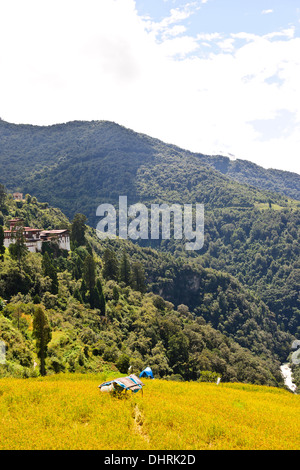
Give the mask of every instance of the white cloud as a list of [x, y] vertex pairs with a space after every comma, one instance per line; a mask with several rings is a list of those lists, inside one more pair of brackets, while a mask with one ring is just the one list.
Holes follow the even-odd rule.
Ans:
[[290, 39], [294, 37], [295, 32], [295, 28], [294, 27], [290, 27], [290, 28], [279, 31], [274, 31], [276, 32], [269, 33], [263, 36], [264, 38], [271, 39], [275, 37], [286, 37]]
[[[85, 0], [84, 4], [79, 0], [9, 0], [0, 0], [0, 91], [1, 117], [7, 121], [37, 124], [49, 124], [77, 119], [84, 120], [112, 120], [135, 130], [194, 151], [209, 153], [230, 153], [256, 162], [261, 165], [299, 171], [300, 121], [300, 61], [299, 57], [300, 39], [289, 29], [262, 36], [242, 32], [226, 36], [220, 33], [199, 33], [197, 37], [188, 36], [184, 19], [188, 19], [196, 7], [192, 2], [184, 9], [173, 9], [168, 17], [157, 24], [137, 16], [134, 0]], [[263, 129], [279, 116], [291, 115], [289, 130], [264, 140]], [[246, 40], [241, 47], [239, 39]]]
[[271, 9], [268, 9], [264, 10], [260, 13], [263, 14], [268, 14], [273, 13], [273, 10]]
[[223, 51], [228, 52], [232, 52], [234, 49], [234, 39], [232, 38], [228, 38], [221, 41], [217, 42], [217, 44]]
[[220, 33], [214, 32], [216, 33], [201, 33], [197, 34], [196, 38], [199, 40], [210, 41], [214, 40], [215, 39], [220, 39], [222, 38], [222, 34]]
[[162, 34], [165, 36], [172, 32], [174, 28], [170, 28], [170, 26], [175, 24], [188, 18], [199, 8], [195, 2], [190, 3], [186, 3], [183, 8], [174, 8], [170, 10], [170, 15], [164, 18], [159, 22], [155, 22], [150, 19], [145, 23], [147, 30], [151, 32], [156, 36]]
[[185, 32], [186, 32], [186, 27], [183, 25], [174, 25], [173, 27], [169, 29], [165, 37], [171, 36], [172, 37], [179, 35]]

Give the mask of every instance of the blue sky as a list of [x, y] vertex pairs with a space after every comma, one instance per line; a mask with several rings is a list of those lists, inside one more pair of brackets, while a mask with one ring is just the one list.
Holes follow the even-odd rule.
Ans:
[[[217, 33], [224, 38], [230, 38], [232, 34], [237, 34], [242, 32], [261, 36], [292, 29], [294, 37], [300, 37], [300, 1], [294, 0], [213, 0], [197, 0], [193, 1], [171, 0], [136, 0], [136, 9], [139, 15], [157, 24], [172, 16], [172, 12], [186, 12], [186, 19], [184, 15], [175, 22], [185, 28], [178, 36], [187, 35], [196, 38], [201, 35]], [[196, 53], [202, 57], [207, 55], [210, 51], [202, 47]], [[236, 45], [240, 47], [245, 44], [245, 39], [236, 38]], [[210, 43], [214, 53], [217, 51], [214, 43]], [[162, 38], [158, 33], [157, 40], [161, 42]]]
[[228, 155], [232, 158], [247, 159], [267, 168], [271, 167], [300, 173], [300, 0], [42, 0], [0, 0], [0, 117], [10, 122], [47, 125], [75, 120], [111, 120], [132, 129], [197, 152]]
[[194, 36], [200, 32], [212, 33], [217, 31], [224, 34], [237, 33], [241, 31], [258, 34], [265, 34], [287, 28], [291, 25], [296, 25], [299, 35], [300, 3], [296, 0], [207, 0], [207, 2], [193, 1], [185, 2], [181, 0], [136, 0], [136, 7], [140, 16], [150, 16], [154, 21], [158, 22], [169, 15], [170, 9], [182, 9], [185, 5], [189, 4], [194, 13], [188, 20], [187, 24], [189, 33]]

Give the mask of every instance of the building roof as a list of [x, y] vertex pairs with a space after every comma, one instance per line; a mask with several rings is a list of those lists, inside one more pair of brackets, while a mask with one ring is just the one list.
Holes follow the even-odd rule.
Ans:
[[41, 235], [53, 234], [53, 235], [57, 234], [61, 234], [69, 231], [66, 229], [62, 230], [43, 230], [41, 233]]
[[[23, 227], [23, 231], [28, 232], [42, 232], [42, 229], [37, 229], [29, 227]], [[16, 230], [5, 230], [4, 233], [7, 233], [16, 232]]]

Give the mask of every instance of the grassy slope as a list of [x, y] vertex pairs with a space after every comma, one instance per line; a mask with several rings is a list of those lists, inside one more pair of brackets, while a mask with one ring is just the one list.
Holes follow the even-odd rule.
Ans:
[[0, 400], [1, 432], [0, 449], [90, 449], [121, 450], [146, 449], [150, 450], [243, 449], [298, 449], [300, 445], [299, 429], [300, 405], [299, 397], [286, 391], [268, 387], [233, 384], [182, 383], [157, 380], [145, 380], [144, 394], [139, 393], [135, 395], [129, 393], [127, 398], [118, 399], [99, 391], [98, 385], [108, 378], [103, 375], [59, 375], [40, 379], [0, 379]]

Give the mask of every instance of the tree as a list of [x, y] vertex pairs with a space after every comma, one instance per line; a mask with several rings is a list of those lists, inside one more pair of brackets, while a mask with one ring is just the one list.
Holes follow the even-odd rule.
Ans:
[[42, 376], [46, 375], [45, 361], [47, 354], [48, 343], [50, 342], [52, 337], [51, 330], [47, 315], [43, 306], [39, 305], [34, 309], [33, 326], [33, 335], [36, 340], [36, 345], [37, 355], [40, 360], [40, 372]]
[[87, 287], [85, 282], [83, 278], [81, 284], [80, 288], [80, 292], [83, 303], [84, 302], [86, 301]]
[[4, 204], [6, 197], [6, 187], [5, 189], [4, 185], [0, 184], [0, 210], [4, 205]]
[[81, 258], [78, 254], [73, 252], [72, 255], [72, 263], [73, 261], [72, 273], [73, 279], [77, 280], [81, 279], [82, 275], [82, 272], [83, 262]]
[[118, 358], [116, 364], [116, 366], [121, 373], [126, 374], [128, 373], [128, 371], [130, 364], [130, 357], [126, 354], [121, 354]]
[[41, 302], [40, 296], [37, 294], [36, 294], [33, 299], [33, 303], [36, 304], [40, 304]]
[[0, 226], [0, 261], [3, 261], [4, 257], [3, 256], [5, 252], [4, 241], [4, 231], [2, 226]]
[[76, 288], [73, 294], [73, 297], [78, 300], [82, 305], [83, 301], [82, 295], [79, 289], [77, 288]]
[[106, 305], [104, 296], [100, 279], [98, 277], [96, 284], [96, 285], [93, 289], [90, 294], [90, 304], [92, 308], [95, 308], [100, 310], [102, 315], [105, 315]]
[[26, 244], [24, 233], [24, 229], [22, 225], [21, 225], [17, 227], [15, 232], [12, 232], [12, 238], [14, 239], [14, 243], [9, 244], [9, 248], [10, 256], [14, 259], [18, 261], [19, 269], [20, 271], [21, 269], [21, 263], [28, 253], [28, 250]]
[[105, 299], [101, 282], [99, 278], [98, 277], [96, 284], [96, 288], [99, 294], [99, 308], [103, 316], [104, 314], [105, 316], [106, 308], [106, 304]]
[[182, 373], [184, 369], [185, 365], [188, 360], [189, 356], [188, 349], [188, 339], [181, 330], [177, 334], [173, 335], [169, 338], [167, 355], [169, 359], [171, 367], [172, 367], [175, 373]]
[[93, 256], [89, 255], [87, 255], [84, 261], [83, 270], [83, 278], [87, 287], [91, 294], [95, 286], [96, 282], [96, 269], [95, 262]]
[[129, 286], [131, 281], [131, 268], [129, 259], [127, 254], [124, 250], [120, 265], [120, 281], [125, 283], [125, 285]]
[[99, 308], [103, 316], [104, 314], [105, 316], [106, 310], [106, 305], [105, 298], [103, 292], [100, 295], [100, 304]]
[[118, 263], [116, 256], [114, 252], [108, 248], [107, 248], [104, 253], [103, 258], [103, 268], [102, 273], [104, 278], [106, 279], [113, 280], [117, 281], [118, 279], [119, 268]]
[[96, 267], [94, 259], [92, 255], [87, 255], [84, 261], [83, 268], [83, 281], [86, 287], [86, 290], [89, 291], [89, 298], [88, 298], [91, 308], [96, 308], [100, 309], [100, 305], [101, 303], [100, 298], [100, 294], [96, 286]]
[[57, 271], [53, 264], [52, 263], [50, 258], [47, 252], [43, 255], [42, 268], [43, 266], [44, 275], [49, 277], [50, 278], [52, 282], [51, 287], [51, 293], [55, 295], [56, 294], [58, 293], [58, 280]]
[[100, 295], [97, 288], [95, 286], [90, 292], [89, 297], [89, 301], [91, 308], [99, 309], [100, 311]]
[[86, 227], [85, 223], [87, 220], [86, 216], [82, 214], [78, 213], [77, 213], [74, 218], [72, 222], [71, 229], [71, 233], [70, 235], [71, 241], [75, 247], [77, 247], [85, 245], [86, 243], [85, 235]]
[[96, 286], [98, 290], [100, 296], [103, 292], [102, 285], [100, 280], [101, 279], [97, 278]]
[[115, 287], [114, 285], [113, 290], [113, 300], [117, 302], [119, 299], [119, 291], [116, 285]]
[[144, 270], [142, 264], [138, 262], [134, 262], [132, 266], [131, 280], [133, 289], [139, 291], [143, 293], [146, 291], [146, 286], [145, 275]]

